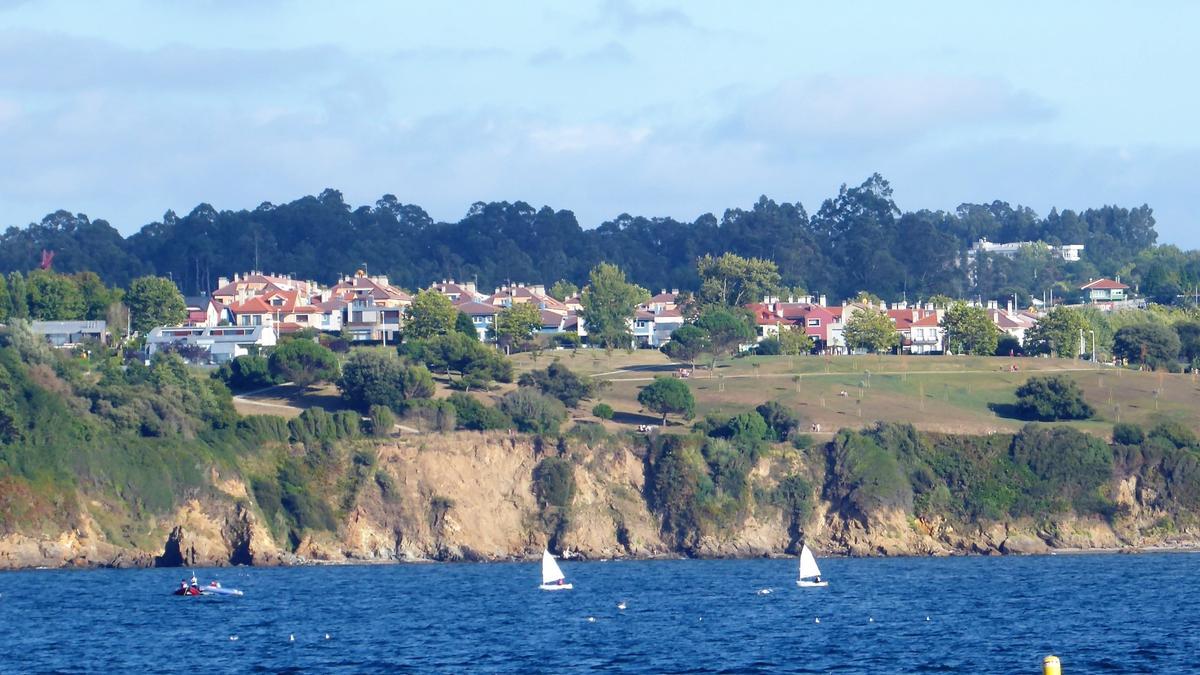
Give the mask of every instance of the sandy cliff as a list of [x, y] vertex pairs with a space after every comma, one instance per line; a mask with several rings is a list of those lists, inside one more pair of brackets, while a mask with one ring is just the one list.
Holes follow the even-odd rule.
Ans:
[[[546, 456], [564, 454], [574, 467], [575, 493], [556, 547], [585, 558], [677, 556], [684, 554], [667, 543], [659, 517], [649, 509], [644, 495], [647, 470], [642, 446], [610, 442], [592, 448], [577, 441], [563, 448], [528, 437], [464, 432], [409, 438], [377, 446], [374, 470], [387, 476], [368, 483], [340, 508], [336, 531], [309, 531], [297, 541], [282, 541], [265, 522], [241, 478], [213, 474], [213, 489], [206, 497], [186, 499], [171, 515], [127, 525], [145, 529], [154, 548], [112, 544], [85, 506], [77, 527], [51, 534], [10, 533], [0, 537], [0, 568], [87, 566], [201, 566], [449, 560], [492, 560], [533, 557], [552, 539], [532, 484], [534, 469]], [[687, 553], [707, 557], [781, 555], [794, 551], [801, 536], [824, 552], [859, 556], [1045, 553], [1053, 549], [1083, 549], [1196, 544], [1200, 533], [1186, 528], [1159, 528], [1165, 515], [1151, 506], [1156, 501], [1131, 477], [1114, 486], [1121, 515], [1113, 522], [1065, 516], [1040, 522], [1024, 521], [965, 526], [938, 519], [920, 520], [904, 508], [893, 507], [862, 514], [817, 497], [810, 517], [799, 529], [777, 508], [759, 504], [740, 517], [736, 526], [702, 532]], [[780, 478], [777, 457], [755, 467], [754, 479], [765, 486]]]

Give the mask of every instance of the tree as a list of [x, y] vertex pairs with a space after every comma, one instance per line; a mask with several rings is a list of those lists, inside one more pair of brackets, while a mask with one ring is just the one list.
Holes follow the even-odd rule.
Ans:
[[187, 316], [185, 300], [177, 287], [170, 279], [152, 276], [145, 276], [134, 279], [130, 284], [124, 300], [131, 313], [133, 330], [143, 334], [158, 326], [174, 326], [183, 323]]
[[952, 353], [990, 356], [996, 352], [999, 336], [999, 330], [989, 317], [983, 308], [970, 306], [963, 302], [954, 302], [945, 312], [940, 323], [946, 333], [946, 348]]
[[580, 402], [592, 398], [599, 389], [599, 384], [590, 377], [578, 375], [556, 360], [544, 370], [537, 370], [523, 373], [518, 380], [518, 386], [536, 388], [542, 393], [554, 397], [570, 408], [578, 407]]
[[353, 407], [366, 413], [373, 404], [385, 405], [397, 412], [404, 410], [406, 401], [431, 397], [435, 390], [432, 378], [428, 370], [422, 366], [406, 365], [393, 351], [360, 349], [353, 351], [343, 367], [338, 384], [344, 399]]
[[20, 272], [14, 271], [9, 274], [8, 279], [9, 303], [9, 317], [21, 319], [29, 318], [28, 297], [28, 290], [25, 279]]
[[780, 345], [780, 350], [783, 355], [796, 356], [810, 353], [814, 347], [814, 342], [811, 336], [809, 336], [803, 326], [792, 326], [781, 328], [778, 337]]
[[843, 334], [846, 345], [849, 350], [863, 349], [869, 352], [878, 353], [889, 351], [897, 347], [900, 341], [900, 336], [890, 318], [883, 312], [862, 308], [855, 308], [846, 323]]
[[1178, 334], [1168, 326], [1156, 323], [1147, 322], [1122, 327], [1116, 331], [1113, 340], [1113, 355], [1130, 363], [1144, 364], [1153, 369], [1168, 368], [1177, 363], [1181, 347], [1181, 343]]
[[1095, 412], [1092, 406], [1085, 401], [1081, 390], [1075, 381], [1064, 375], [1034, 376], [1016, 389], [1017, 402], [1016, 407], [1018, 413], [1022, 418], [1046, 421], [1085, 419], [1090, 418]]
[[454, 330], [459, 333], [466, 335], [477, 341], [479, 338], [479, 334], [471, 317], [463, 312], [459, 311], [455, 319]]
[[1081, 330], [1085, 333], [1091, 328], [1086, 318], [1079, 310], [1063, 307], [1056, 307], [1038, 320], [1038, 322], [1026, 333], [1025, 348], [1029, 354], [1052, 354], [1065, 358], [1074, 358], [1081, 353]]
[[10, 314], [11, 310], [11, 302], [7, 282], [4, 276], [0, 274], [0, 323], [6, 321]]
[[404, 339], [423, 339], [448, 333], [455, 329], [458, 312], [448, 297], [433, 289], [425, 289], [416, 294], [406, 312], [406, 322], [404, 328]]
[[275, 385], [277, 381], [271, 371], [269, 359], [259, 355], [244, 355], [236, 357], [230, 362], [222, 365], [214, 374], [226, 384], [231, 390], [239, 392], [261, 389]]
[[554, 283], [549, 290], [549, 296], [560, 301], [564, 301], [579, 294], [579, 289], [576, 285], [565, 280], [560, 280]]
[[694, 416], [695, 401], [691, 390], [683, 380], [667, 377], [656, 377], [653, 383], [642, 388], [638, 395], [638, 402], [647, 409], [662, 415], [664, 427], [667, 423], [667, 415], [672, 414], [683, 415], [687, 420]]
[[616, 266], [608, 263], [601, 263], [592, 269], [589, 278], [590, 283], [583, 291], [581, 297], [582, 311], [579, 316], [584, 322], [591, 343], [596, 346], [612, 348], [628, 348], [632, 343], [632, 320], [635, 315], [637, 305], [649, 299], [649, 294], [645, 289], [627, 282], [624, 272]]
[[1189, 320], [1176, 323], [1174, 327], [1180, 341], [1180, 355], [1188, 364], [1195, 364], [1200, 357], [1200, 321]]
[[542, 327], [541, 313], [539, 307], [531, 302], [515, 302], [510, 306], [498, 312], [492, 328], [492, 332], [498, 343], [507, 350], [515, 343], [526, 340]]
[[81, 294], [84, 307], [84, 318], [90, 320], [104, 320], [108, 309], [112, 304], [122, 301], [123, 293], [120, 289], [109, 289], [95, 272], [87, 271], [74, 274], [72, 278]]
[[332, 351], [316, 342], [306, 339], [290, 339], [278, 345], [270, 355], [269, 365], [272, 376], [283, 381], [290, 381], [299, 386], [306, 387], [319, 382], [328, 382], [335, 381], [339, 374], [338, 360]]
[[469, 386], [485, 387], [493, 381], [511, 382], [513, 378], [512, 363], [494, 348], [457, 332], [404, 343], [398, 349], [399, 353], [417, 362], [422, 363], [432, 371], [448, 374], [455, 372], [459, 373], [463, 382]]
[[754, 340], [755, 333], [748, 314], [739, 308], [729, 308], [717, 306], [712, 306], [702, 312], [695, 325], [709, 335], [709, 340], [714, 357], [738, 352], [742, 344]]
[[740, 307], [748, 303], [760, 301], [764, 296], [776, 293], [780, 284], [780, 275], [774, 262], [757, 258], [744, 258], [732, 253], [726, 253], [718, 257], [706, 255], [697, 260], [697, 271], [701, 282], [698, 298], [701, 303]]
[[500, 401], [500, 410], [511, 418], [521, 431], [540, 435], [556, 433], [567, 416], [566, 408], [560, 401], [527, 388], [521, 388], [504, 396]]
[[54, 321], [83, 319], [85, 308], [83, 296], [72, 278], [42, 270], [36, 270], [28, 277], [29, 310], [31, 319]]
[[705, 330], [693, 324], [686, 324], [673, 331], [668, 342], [661, 349], [670, 359], [691, 364], [694, 370], [696, 360], [711, 349], [711, 343], [709, 333]]

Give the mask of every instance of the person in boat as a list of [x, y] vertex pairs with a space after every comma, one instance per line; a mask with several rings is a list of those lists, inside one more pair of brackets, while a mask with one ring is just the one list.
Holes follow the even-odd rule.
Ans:
[[814, 577], [814, 582], [816, 583], [820, 583], [821, 581], [821, 577], [818, 575]]
[[181, 580], [181, 587], [178, 589], [177, 594], [184, 595], [188, 594], [188, 587], [187, 580]]

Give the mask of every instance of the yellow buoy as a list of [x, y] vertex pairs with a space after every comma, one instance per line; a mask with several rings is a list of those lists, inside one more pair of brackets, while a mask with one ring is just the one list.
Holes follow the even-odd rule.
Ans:
[[1043, 663], [1043, 675], [1061, 675], [1061, 666], [1059, 658], [1057, 656], [1049, 655], [1044, 658]]

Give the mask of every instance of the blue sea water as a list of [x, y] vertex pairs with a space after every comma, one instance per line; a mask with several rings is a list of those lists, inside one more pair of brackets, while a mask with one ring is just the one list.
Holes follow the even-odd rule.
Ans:
[[540, 592], [538, 563], [419, 565], [196, 570], [202, 583], [214, 578], [246, 592], [240, 598], [171, 596], [183, 573], [179, 570], [29, 571], [0, 574], [0, 672], [13, 672], [524, 672], [864, 672], [1037, 673], [1045, 654], [1059, 655], [1065, 672], [1200, 672], [1200, 555], [1165, 554], [926, 559], [823, 559], [821, 563], [830, 587], [801, 590], [794, 585], [794, 560], [562, 562], [574, 592]]

